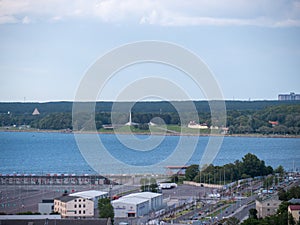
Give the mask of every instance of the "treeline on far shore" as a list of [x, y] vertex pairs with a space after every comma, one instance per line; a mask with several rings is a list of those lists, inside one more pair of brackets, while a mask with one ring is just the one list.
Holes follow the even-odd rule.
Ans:
[[[148, 124], [151, 121], [159, 125], [163, 120], [163, 123], [172, 127], [180, 126], [187, 127], [190, 121], [194, 121], [199, 124], [203, 124], [208, 127], [226, 127], [229, 134], [268, 134], [291, 135], [300, 135], [300, 104], [290, 103], [292, 104], [280, 104], [272, 106], [267, 106], [263, 108], [256, 107], [254, 104], [252, 108], [242, 107], [242, 103], [239, 102], [235, 107], [227, 108], [226, 124], [216, 122], [212, 124], [210, 111], [198, 109], [197, 115], [187, 110], [179, 114], [176, 110], [160, 110], [156, 112], [147, 112], [139, 111], [133, 108], [132, 113], [132, 122], [136, 123], [135, 130], [145, 131], [149, 130]], [[94, 115], [83, 113], [78, 118], [82, 121], [72, 121], [72, 111], [60, 112], [43, 112], [41, 109], [39, 115], [32, 115], [33, 108], [30, 113], [17, 113], [13, 111], [0, 112], [0, 126], [8, 128], [23, 129], [23, 127], [28, 127], [36, 129], [55, 130], [69, 129], [73, 131], [73, 124], [81, 124], [94, 123], [97, 130], [103, 131], [103, 125], [114, 124], [124, 125], [129, 119], [129, 111], [117, 112], [95, 111]], [[219, 121], [224, 121], [222, 117]], [[80, 129], [80, 126], [75, 129]]]

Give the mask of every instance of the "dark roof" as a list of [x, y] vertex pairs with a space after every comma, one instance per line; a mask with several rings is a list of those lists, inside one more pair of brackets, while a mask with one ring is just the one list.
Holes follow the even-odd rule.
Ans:
[[296, 210], [300, 210], [300, 205], [289, 205], [290, 210], [293, 210], [291, 211]]
[[54, 199], [59, 200], [62, 202], [68, 202], [73, 200], [74, 199], [80, 198], [77, 196], [60, 196], [62, 197], [58, 197]]
[[300, 199], [297, 199], [293, 198], [291, 199], [287, 202], [294, 204], [300, 204]]
[[44, 199], [43, 198], [42, 203], [54, 203], [54, 199]]
[[[57, 220], [48, 220], [48, 225], [105, 225], [109, 224], [108, 221], [108, 219], [59, 219]], [[0, 220], [1, 224], [2, 225], [26, 225], [31, 223], [29, 222], [33, 222], [34, 225], [43, 225], [45, 224], [45, 220]]]

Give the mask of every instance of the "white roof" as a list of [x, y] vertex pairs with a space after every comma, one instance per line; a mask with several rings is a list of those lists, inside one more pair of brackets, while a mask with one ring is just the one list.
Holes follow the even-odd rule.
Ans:
[[137, 205], [145, 202], [148, 202], [149, 200], [137, 197], [133, 197], [127, 198], [122, 197], [116, 200], [112, 201], [112, 204], [120, 203], [129, 204], [133, 204]]
[[72, 196], [76, 196], [89, 199], [95, 198], [101, 196], [109, 194], [107, 193], [109, 192], [105, 192], [96, 190], [90, 190], [86, 191], [79, 192], [73, 193], [68, 195]]
[[125, 198], [130, 197], [128, 198], [133, 197], [145, 198], [150, 199], [160, 196], [161, 196], [163, 195], [159, 193], [147, 192], [141, 192], [139, 193], [135, 193], [124, 196]]
[[0, 215], [0, 220], [39, 220], [48, 219], [46, 218], [51, 219], [61, 219], [61, 215]]

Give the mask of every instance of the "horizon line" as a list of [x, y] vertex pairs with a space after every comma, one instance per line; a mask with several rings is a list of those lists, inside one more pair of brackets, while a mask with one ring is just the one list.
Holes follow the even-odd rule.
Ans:
[[[113, 102], [121, 103], [134, 102], [190, 102], [190, 101], [194, 102], [198, 102], [203, 101], [201, 102], [220, 101], [239, 101], [248, 102], [267, 101], [282, 101], [284, 100], [272, 99], [222, 99], [224, 100], [218, 99], [207, 100], [201, 99], [183, 99], [181, 100], [174, 99], [170, 100], [145, 100], [141, 101], [127, 100], [118, 101], [110, 100], [98, 100], [94, 101], [90, 100], [83, 101], [63, 100], [56, 100], [36, 101], [0, 101], [0, 103], [22, 103], [26, 104], [34, 103], [38, 103], [42, 104], [47, 103], [58, 103], [62, 102], [71, 103], [77, 102], [78, 103], [82, 102], [87, 103], [100, 102], [104, 102], [108, 103]], [[300, 101], [300, 100], [287, 100], [285, 101], [295, 102]]]

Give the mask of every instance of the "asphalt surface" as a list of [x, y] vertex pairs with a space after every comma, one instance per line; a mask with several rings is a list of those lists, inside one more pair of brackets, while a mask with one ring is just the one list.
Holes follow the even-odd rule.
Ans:
[[97, 190], [109, 192], [112, 196], [115, 195], [132, 190], [134, 190], [138, 187], [132, 186], [118, 185], [114, 186], [108, 185], [71, 185], [73, 186], [67, 185], [0, 185], [0, 212], [3, 212], [11, 214], [30, 211], [33, 212], [38, 212], [38, 203], [42, 202], [43, 199], [51, 199], [62, 196], [66, 190], [69, 193], [81, 191], [92, 190]]

